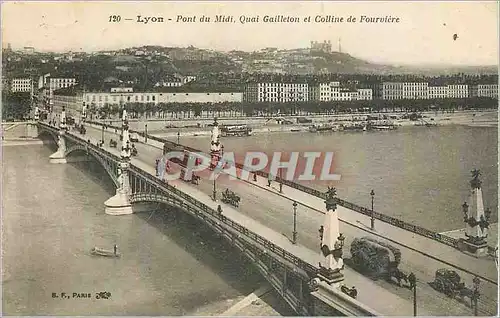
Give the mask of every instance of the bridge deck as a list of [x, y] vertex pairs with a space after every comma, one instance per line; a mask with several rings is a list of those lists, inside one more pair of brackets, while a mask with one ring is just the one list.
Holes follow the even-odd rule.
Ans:
[[[287, 250], [316, 267], [319, 259], [317, 230], [322, 221], [322, 215], [317, 212], [325, 206], [322, 200], [285, 186], [283, 195], [278, 195], [275, 190], [278, 184], [274, 183], [274, 189], [266, 188], [267, 180], [259, 178], [258, 185], [221, 179], [217, 181], [219, 191], [227, 185], [242, 197], [241, 208], [235, 209], [224, 205], [224, 214], [253, 231], [267, 238], [277, 245]], [[403, 256], [402, 269], [414, 271], [420, 280], [418, 285], [419, 295], [419, 314], [444, 315], [470, 314], [472, 309], [433, 290], [426, 283], [432, 281], [435, 269], [446, 266], [409, 249], [402, 248]], [[411, 292], [385, 282], [374, 282], [347, 267], [345, 272], [347, 285], [356, 285], [359, 291], [359, 300], [384, 314], [410, 315], [412, 311], [411, 302]], [[345, 222], [341, 224], [341, 229], [350, 240], [357, 236], [372, 235], [368, 229], [369, 219], [361, 214], [339, 207], [339, 215]], [[162, 153], [158, 148], [144, 145], [137, 145], [139, 152], [139, 159], [133, 158], [132, 163], [154, 175], [153, 162]], [[209, 197], [211, 193], [211, 182], [203, 181], [197, 188], [181, 181], [176, 181], [176, 186], [210, 206], [216, 207], [218, 203], [213, 202]], [[376, 222], [377, 235], [387, 235], [393, 238], [402, 236], [404, 243], [419, 242], [424, 238], [418, 237], [403, 230], [381, 222]], [[496, 286], [481, 285], [482, 298], [480, 302], [480, 312], [493, 315], [496, 311]], [[305, 205], [299, 206], [298, 218], [299, 230], [299, 245], [294, 245], [283, 235], [279, 231], [291, 234], [291, 202], [289, 196]], [[87, 135], [91, 135], [94, 143], [100, 138], [100, 130], [90, 129]], [[471, 277], [461, 273], [462, 278], [469, 285]], [[464, 255], [442, 244], [429, 240], [443, 247], [451, 249], [457, 255]], [[110, 148], [105, 144], [106, 150], [119, 154], [116, 149]], [[106, 141], [115, 134], [106, 133]], [[379, 298], [373, 297], [374, 293], [384, 296]], [[424, 248], [433, 249], [432, 245], [427, 247], [424, 242]], [[390, 230], [391, 226], [399, 231], [394, 232]], [[417, 243], [417, 247], [422, 250], [422, 245]], [[345, 251], [350, 244], [347, 240]], [[267, 224], [271, 229], [261, 224]]]

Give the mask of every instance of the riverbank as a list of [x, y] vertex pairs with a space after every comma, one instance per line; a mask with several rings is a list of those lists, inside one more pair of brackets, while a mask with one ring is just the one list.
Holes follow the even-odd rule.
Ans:
[[[413, 121], [408, 119], [399, 119], [390, 121], [397, 127], [420, 126], [424, 128], [437, 126], [454, 125], [463, 125], [475, 127], [498, 127], [498, 117], [496, 111], [487, 111], [485, 112], [458, 112], [451, 114], [438, 114], [432, 117], [426, 115], [420, 120]], [[305, 124], [295, 124], [283, 125], [277, 124], [271, 120], [266, 123], [257, 123], [250, 119], [247, 125], [252, 128], [252, 134], [283, 133], [308, 132], [310, 125], [331, 122], [335, 124], [362, 122], [360, 120], [347, 120], [348, 117], [333, 116], [330, 118], [318, 118], [314, 119], [313, 123]], [[161, 137], [192, 136], [190, 137], [205, 136], [210, 136], [211, 132], [211, 127], [206, 125], [201, 125], [197, 128], [192, 122], [186, 127], [179, 126], [175, 128], [158, 127], [158, 123], [155, 125], [148, 121], [148, 133]], [[145, 131], [138, 126], [136, 121], [136, 130]], [[239, 122], [231, 122], [231, 124], [244, 124]]]
[[37, 139], [32, 140], [26, 139], [8, 139], [2, 141], [2, 147], [15, 146], [29, 146], [38, 145], [42, 145], [45, 143], [41, 140]]

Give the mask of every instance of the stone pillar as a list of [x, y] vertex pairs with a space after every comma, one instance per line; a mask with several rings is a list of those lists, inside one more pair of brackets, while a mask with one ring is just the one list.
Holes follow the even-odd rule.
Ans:
[[49, 156], [50, 163], [67, 163], [65, 152], [66, 152], [66, 149], [65, 134], [67, 130], [66, 120], [65, 107], [63, 107], [62, 110], [60, 118], [59, 130], [58, 141], [57, 140], [58, 147], [57, 151], [51, 155]]
[[112, 197], [105, 202], [105, 213], [111, 215], [121, 215], [132, 214], [133, 212], [129, 197], [130, 195], [130, 189], [129, 176], [128, 172], [130, 159], [130, 146], [128, 120], [126, 110], [123, 110], [122, 121], [122, 136], [121, 159], [120, 165], [118, 171], [118, 187], [115, 196]]
[[340, 287], [340, 283], [344, 280], [344, 276], [343, 272], [344, 266], [342, 255], [342, 250], [344, 242], [344, 236], [340, 233], [338, 215], [336, 211], [337, 207], [336, 200], [336, 190], [333, 188], [329, 188], [327, 194], [325, 219], [321, 231], [320, 229], [321, 237], [321, 260], [319, 265], [320, 269], [318, 278], [326, 283]]
[[470, 182], [471, 187], [470, 206], [466, 202], [461, 206], [464, 214], [464, 222], [466, 223], [465, 234], [466, 238], [461, 240], [463, 250], [476, 256], [483, 256], [487, 255], [487, 241], [490, 213], [485, 213], [482, 195], [481, 182], [479, 179], [480, 174], [480, 170], [472, 170], [472, 175], [473, 179]]
[[38, 136], [38, 127], [36, 121], [31, 121], [26, 124], [27, 131], [26, 134], [27, 137], [33, 138], [37, 138]]
[[211, 159], [210, 167], [215, 168], [217, 165], [219, 161], [222, 156], [221, 151], [221, 144], [219, 140], [220, 136], [220, 132], [219, 127], [217, 120], [217, 118], [214, 118], [214, 120], [211, 137], [210, 153]]
[[39, 109], [36, 105], [34, 112], [34, 120], [37, 121], [41, 118], [38, 117], [40, 116]]

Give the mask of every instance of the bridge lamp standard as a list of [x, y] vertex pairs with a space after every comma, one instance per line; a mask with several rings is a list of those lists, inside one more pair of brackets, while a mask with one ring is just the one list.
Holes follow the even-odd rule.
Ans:
[[410, 289], [414, 290], [413, 291], [413, 312], [414, 316], [417, 316], [417, 303], [416, 284], [416, 276], [413, 274], [415, 273], [410, 273], [408, 277], [408, 280], [410, 285]]
[[297, 203], [295, 200], [293, 203], [293, 214], [294, 212], [293, 221], [293, 227], [292, 240], [292, 244], [296, 244], [297, 240], [296, 222], [297, 210]]
[[280, 180], [279, 185], [279, 191], [280, 193], [284, 192], [282, 190], [282, 170], [280, 167], [279, 172], [279, 176]]
[[180, 144], [180, 131], [178, 131], [177, 136], [177, 144]]
[[[213, 201], [216, 201], [216, 192], [217, 194], [216, 187], [216, 179], [218, 176], [220, 174], [217, 174], [217, 176], [214, 176], [213, 185]], [[221, 145], [220, 149], [220, 157], [217, 159], [219, 159], [217, 163], [218, 164], [222, 163], [221, 158], [223, 157], [224, 151], [224, 147], [225, 146]], [[215, 165], [214, 170], [218, 167], [216, 166]]]
[[371, 199], [371, 230], [374, 230], [374, 221], [375, 223], [374, 214], [374, 199], [375, 193], [373, 189], [372, 189], [370, 193]]
[[101, 131], [102, 132], [101, 135], [101, 143], [104, 143], [104, 124], [105, 126], [104, 119], [101, 127], [102, 128]]
[[145, 123], [145, 136], [144, 134], [145, 138], [145, 143], [147, 143], [148, 132], [147, 131], [147, 123]]
[[477, 316], [478, 316], [478, 300], [480, 295], [479, 291], [480, 279], [476, 276], [475, 276], [472, 281], [473, 281], [473, 293], [472, 297], [474, 304], [474, 315]]

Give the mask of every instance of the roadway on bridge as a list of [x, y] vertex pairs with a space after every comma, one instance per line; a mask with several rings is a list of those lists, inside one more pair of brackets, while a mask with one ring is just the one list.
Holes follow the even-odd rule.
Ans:
[[[293, 208], [290, 199], [280, 195], [276, 189], [278, 184], [274, 184], [273, 189], [269, 189], [263, 184], [266, 180], [258, 180], [259, 187], [248, 183], [221, 178], [217, 181], [218, 193], [227, 187], [236, 192], [242, 199], [241, 204], [237, 211], [260, 223], [265, 224], [274, 230], [285, 234], [291, 238], [293, 219]], [[427, 283], [433, 280], [435, 270], [446, 266], [409, 249], [401, 248], [402, 254], [402, 262], [400, 268], [406, 272], [414, 271], [419, 280], [418, 289], [418, 301], [422, 309], [433, 315], [471, 314], [471, 309], [457, 300], [450, 299], [432, 289]], [[298, 242], [318, 255], [319, 240], [317, 230], [322, 223], [323, 217], [318, 211], [300, 204], [298, 208]], [[366, 235], [372, 236], [368, 228], [369, 223], [368, 218], [358, 213], [339, 207], [339, 214], [342, 219], [350, 219], [341, 224], [341, 230], [347, 237], [346, 241], [345, 256], [350, 257], [348, 248], [353, 238]], [[395, 314], [411, 314], [411, 308], [410, 303], [413, 296], [409, 290], [384, 281], [378, 281], [374, 283], [383, 288], [384, 300], [388, 297], [390, 293], [406, 300], [407, 309], [391, 312]], [[491, 314], [496, 313], [496, 285], [483, 283], [481, 287], [480, 313]], [[139, 143], [135, 145], [139, 152], [138, 159], [149, 166], [153, 170], [154, 160], [161, 155], [161, 149]], [[203, 192], [207, 200], [212, 193], [212, 181], [202, 180], [199, 186], [192, 186], [182, 182], [184, 187], [190, 187]], [[360, 285], [361, 281], [350, 276], [357, 273], [346, 269], [346, 283], [356, 285], [361, 296], [369, 281]], [[95, 141], [101, 138], [101, 130], [89, 128], [87, 134]], [[105, 144], [109, 142], [109, 138], [117, 139], [116, 134], [105, 132]], [[467, 285], [471, 284], [471, 275], [460, 273]], [[293, 189], [284, 186], [284, 194], [291, 194]], [[382, 222], [376, 222], [377, 232], [382, 230]], [[306, 204], [310, 206], [319, 204], [311, 202], [310, 198]], [[294, 197], [301, 203], [307, 200]], [[420, 236], [415, 235], [413, 240], [420, 240]], [[371, 306], [378, 311], [379, 306]], [[389, 313], [387, 309], [381, 313]], [[225, 205], [224, 210], [230, 208]]]

